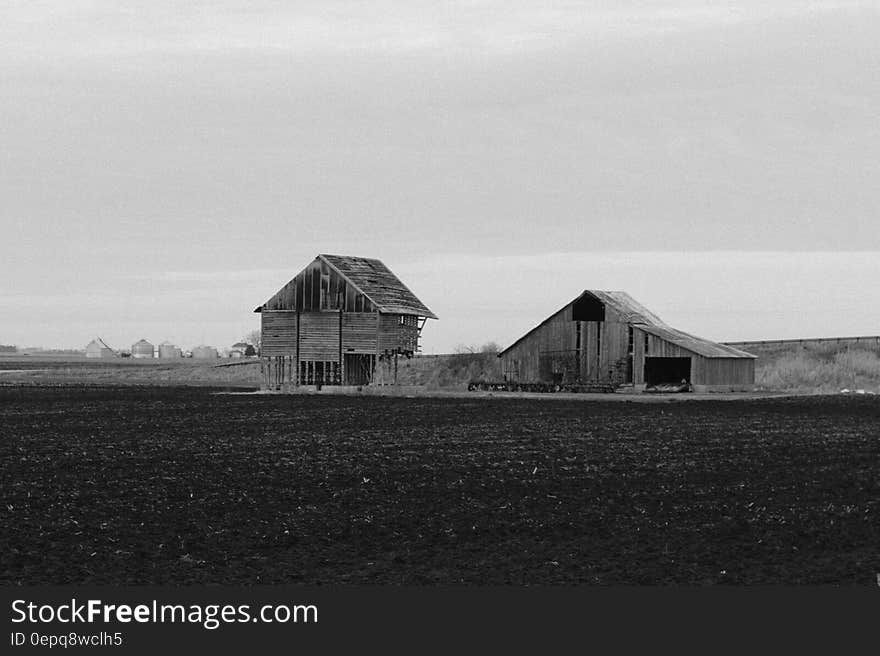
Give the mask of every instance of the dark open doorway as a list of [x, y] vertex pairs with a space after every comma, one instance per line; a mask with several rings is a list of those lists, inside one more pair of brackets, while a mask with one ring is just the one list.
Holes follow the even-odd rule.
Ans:
[[605, 305], [597, 298], [588, 292], [585, 292], [582, 296], [575, 300], [572, 307], [572, 320], [577, 321], [591, 321], [600, 322], [605, 321]]
[[645, 383], [649, 386], [674, 383], [679, 383], [684, 380], [689, 383], [691, 382], [691, 357], [645, 357]]
[[373, 377], [373, 373], [375, 366], [375, 356], [367, 354], [357, 354], [347, 353], [344, 355], [345, 377], [345, 383], [349, 385], [366, 385], [370, 383]]

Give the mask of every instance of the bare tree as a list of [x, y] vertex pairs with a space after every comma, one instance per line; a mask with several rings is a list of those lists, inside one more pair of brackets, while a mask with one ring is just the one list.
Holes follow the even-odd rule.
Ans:
[[261, 346], [261, 330], [252, 330], [245, 335], [242, 341], [253, 346], [257, 354], [259, 354]]

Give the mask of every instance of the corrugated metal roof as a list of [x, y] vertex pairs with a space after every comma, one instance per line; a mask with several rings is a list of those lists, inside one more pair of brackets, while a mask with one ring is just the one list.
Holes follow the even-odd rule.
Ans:
[[525, 334], [501, 352], [499, 356], [513, 347], [542, 326], [551, 318], [587, 294], [594, 296], [621, 316], [625, 322], [667, 341], [704, 357], [711, 358], [756, 358], [756, 356], [732, 347], [694, 336], [671, 327], [624, 291], [584, 290], [584, 292], [540, 324]]
[[607, 305], [611, 307], [629, 323], [642, 323], [658, 325], [666, 325], [663, 321], [644, 306], [631, 297], [628, 293], [621, 291], [586, 290], [574, 302], [587, 294], [591, 294]]
[[381, 312], [397, 314], [414, 314], [425, 317], [437, 319], [436, 315], [432, 312], [378, 259], [365, 258], [361, 257], [321, 254], [317, 256], [335, 269], [374, 303]]
[[691, 335], [665, 325], [635, 324], [639, 328], [662, 339], [702, 356], [710, 358], [754, 358], [758, 357], [739, 349]]

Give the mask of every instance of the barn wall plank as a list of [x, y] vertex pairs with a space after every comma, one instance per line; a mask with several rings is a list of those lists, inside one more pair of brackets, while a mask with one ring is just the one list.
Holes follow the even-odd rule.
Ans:
[[339, 362], [339, 312], [328, 311], [330, 312], [312, 312], [300, 314], [300, 347], [299, 357], [301, 361]]
[[264, 311], [261, 315], [261, 355], [266, 357], [281, 356], [296, 356], [297, 313], [290, 311]]
[[374, 354], [376, 349], [376, 333], [380, 315], [376, 313], [350, 312], [344, 312], [342, 318], [343, 325], [342, 330], [343, 352], [359, 354]]

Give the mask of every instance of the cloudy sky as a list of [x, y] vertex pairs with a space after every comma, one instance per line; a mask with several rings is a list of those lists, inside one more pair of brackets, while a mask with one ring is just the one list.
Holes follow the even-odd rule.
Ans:
[[382, 258], [440, 318], [423, 333], [426, 353], [493, 340], [507, 344], [585, 288], [625, 289], [674, 326], [718, 340], [880, 334], [880, 4], [873, 2], [754, 1], [438, 2], [5, 0], [0, 3], [0, 343], [80, 348], [97, 334], [117, 348], [139, 339], [228, 345], [259, 324], [251, 311], [321, 251]]

